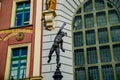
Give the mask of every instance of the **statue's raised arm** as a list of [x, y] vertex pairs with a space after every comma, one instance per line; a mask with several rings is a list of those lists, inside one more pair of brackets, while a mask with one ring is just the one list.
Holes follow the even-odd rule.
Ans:
[[58, 32], [56, 36], [61, 33], [61, 32], [66, 24], [65, 21], [62, 26]]

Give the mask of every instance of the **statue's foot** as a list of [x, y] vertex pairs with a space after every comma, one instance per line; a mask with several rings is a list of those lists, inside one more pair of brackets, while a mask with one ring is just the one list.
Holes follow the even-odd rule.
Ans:
[[50, 59], [46, 62], [50, 63]]
[[49, 60], [46, 62], [50, 63], [51, 59], [50, 55], [49, 57], [48, 55]]

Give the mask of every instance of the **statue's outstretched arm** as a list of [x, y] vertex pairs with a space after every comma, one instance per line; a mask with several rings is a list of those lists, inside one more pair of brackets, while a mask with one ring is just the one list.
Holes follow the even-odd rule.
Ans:
[[57, 35], [59, 35], [66, 24], [65, 21], [62, 26], [58, 32]]

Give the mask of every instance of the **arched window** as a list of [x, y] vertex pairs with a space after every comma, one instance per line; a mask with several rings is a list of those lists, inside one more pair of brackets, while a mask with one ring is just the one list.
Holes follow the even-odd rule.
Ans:
[[[73, 47], [74, 53], [73, 51], [74, 61], [74, 69], [75, 73], [74, 76], [74, 80], [116, 80], [120, 80], [120, 39], [120, 15], [114, 5], [112, 4], [107, 0], [89, 0], [80, 5], [79, 9], [76, 12], [73, 21], [73, 28], [72, 26], [73, 32]], [[102, 77], [100, 77], [100, 74], [102, 74]]]

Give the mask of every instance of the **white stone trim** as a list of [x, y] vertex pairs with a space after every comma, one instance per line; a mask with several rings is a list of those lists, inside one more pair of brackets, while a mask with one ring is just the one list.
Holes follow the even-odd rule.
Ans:
[[41, 38], [42, 28], [41, 24], [42, 22], [41, 23], [42, 17], [42, 1], [44, 0], [37, 0], [36, 4], [37, 2], [36, 7], [36, 18], [35, 22], [36, 20], [35, 27], [35, 38], [34, 51], [34, 58], [33, 71], [33, 76], [40, 76], [40, 63], [41, 65], [40, 61], [41, 47], [42, 47], [41, 44], [42, 43], [41, 40], [42, 36]]

